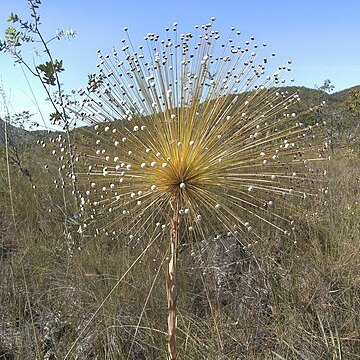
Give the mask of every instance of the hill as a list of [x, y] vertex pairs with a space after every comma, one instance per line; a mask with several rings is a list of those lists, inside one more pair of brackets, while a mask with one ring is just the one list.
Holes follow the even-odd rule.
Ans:
[[349, 96], [349, 92], [353, 90], [360, 90], [360, 85], [359, 85], [348, 88], [334, 93], [330, 95], [331, 97], [331, 98], [335, 99], [346, 100]]
[[[348, 111], [343, 108], [342, 105], [349, 96], [349, 91], [356, 89], [360, 89], [360, 85], [329, 94], [321, 90], [304, 87], [292, 86], [282, 87], [280, 91], [286, 91], [291, 94], [291, 93], [298, 92], [300, 96], [301, 102], [295, 106], [294, 111], [299, 112], [303, 112], [315, 106], [320, 105], [324, 100], [326, 103], [327, 112], [331, 113], [332, 117], [336, 117], [336, 122], [346, 122], [351, 115]], [[9, 143], [13, 145], [29, 141], [32, 142], [38, 140], [45, 140], [47, 132], [46, 130], [26, 130], [22, 127], [18, 127], [8, 123], [7, 131], [9, 135]], [[0, 147], [5, 144], [5, 124], [4, 120], [0, 119]], [[356, 122], [354, 120], [350, 126], [356, 126]]]
[[0, 119], [0, 147], [5, 145], [5, 134], [8, 133], [8, 141], [10, 145], [15, 145], [29, 141], [31, 142], [43, 138], [47, 134], [47, 130], [27, 130], [21, 127], [14, 126], [14, 125], [5, 122], [4, 120]]
[[8, 134], [8, 138], [10, 143], [17, 143], [22, 141], [31, 137], [30, 133], [24, 129], [17, 127], [14, 126], [8, 123], [1, 119], [0, 120], [0, 145], [4, 145], [5, 143], [5, 136], [6, 132]]

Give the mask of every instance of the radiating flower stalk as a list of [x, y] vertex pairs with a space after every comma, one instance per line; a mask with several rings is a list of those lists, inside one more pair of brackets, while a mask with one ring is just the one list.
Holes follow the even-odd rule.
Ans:
[[288, 72], [290, 63], [277, 69], [271, 76], [266, 75], [268, 59], [262, 56], [266, 44], [256, 45], [253, 37], [240, 46], [241, 34], [232, 27], [230, 37], [223, 40], [214, 28], [214, 18], [210, 23], [195, 27], [195, 33], [180, 34], [176, 23], [170, 28], [165, 29], [165, 39], [152, 33], [145, 36], [145, 46], [134, 47], [129, 36], [123, 40], [121, 52], [114, 51], [113, 55], [104, 55], [99, 51], [99, 72], [89, 77], [89, 87], [79, 90], [82, 99], [80, 105], [69, 104], [79, 121], [91, 126], [79, 128], [75, 131], [84, 138], [77, 146], [80, 153], [78, 169], [83, 170], [71, 175], [83, 187], [82, 202], [85, 214], [90, 212], [90, 221], [84, 221], [83, 228], [101, 217], [106, 217], [107, 226], [96, 229], [133, 242], [141, 242], [142, 236], [154, 230], [169, 232], [170, 247], [166, 286], [168, 307], [168, 359], [177, 358], [176, 341], [177, 260], [180, 243], [198, 241], [225, 230], [247, 247], [265, 241], [264, 229], [269, 228], [287, 236], [291, 235], [296, 210], [317, 193], [321, 186], [316, 178], [313, 163], [324, 158], [320, 124], [303, 124], [307, 114], [294, 114], [290, 107], [299, 100], [298, 94], [281, 91], [282, 74]]

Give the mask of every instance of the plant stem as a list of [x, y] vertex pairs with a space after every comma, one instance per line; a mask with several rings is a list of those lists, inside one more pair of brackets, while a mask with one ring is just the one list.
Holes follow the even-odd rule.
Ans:
[[174, 360], [177, 358], [176, 341], [176, 335], [177, 319], [176, 315], [177, 293], [177, 252], [179, 240], [179, 235], [180, 221], [178, 205], [174, 207], [174, 213], [171, 219], [170, 224], [170, 257], [168, 267], [166, 282], [167, 297], [168, 311], [168, 360]]

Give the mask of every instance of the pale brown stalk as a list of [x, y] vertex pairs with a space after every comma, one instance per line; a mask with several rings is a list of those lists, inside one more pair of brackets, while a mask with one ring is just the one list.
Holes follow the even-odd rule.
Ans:
[[170, 255], [166, 280], [167, 299], [168, 309], [168, 359], [173, 360], [177, 358], [176, 339], [176, 335], [177, 319], [176, 315], [177, 297], [177, 251], [179, 242], [180, 224], [180, 219], [178, 207], [175, 207], [173, 215], [170, 222]]

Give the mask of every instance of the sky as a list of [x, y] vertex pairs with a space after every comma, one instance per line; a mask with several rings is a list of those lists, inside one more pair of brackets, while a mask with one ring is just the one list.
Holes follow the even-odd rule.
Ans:
[[[194, 25], [208, 23], [211, 17], [216, 17], [216, 27], [223, 36], [229, 34], [232, 25], [244, 34], [244, 41], [250, 36], [254, 36], [259, 43], [267, 42], [270, 52], [276, 53], [276, 59], [281, 65], [288, 59], [293, 60], [292, 71], [295, 85], [308, 87], [321, 86], [325, 79], [330, 79], [336, 92], [360, 84], [360, 0], [303, 0], [299, 1], [277, 0], [217, 0], [184, 0], [180, 1], [152, 0], [106, 0], [98, 1], [84, 0], [68, 1], [43, 0], [39, 11], [42, 23], [41, 28], [44, 35], [48, 40], [54, 35], [57, 29], [73, 29], [77, 32], [75, 38], [71, 40], [64, 39], [50, 43], [50, 47], [55, 58], [63, 59], [65, 70], [60, 77], [66, 90], [75, 89], [86, 86], [88, 74], [96, 72], [97, 55], [96, 51], [99, 47], [105, 53], [114, 47], [121, 48], [120, 40], [124, 37], [124, 27], [128, 27], [132, 43], [138, 45], [144, 44], [143, 37], [150, 32], [164, 34], [164, 28], [178, 22], [180, 31], [185, 33], [193, 31]], [[14, 64], [13, 60], [8, 54], [0, 53], [0, 83], [5, 91], [11, 112], [29, 110], [39, 116], [39, 111], [34, 102], [35, 98], [46, 119], [52, 107], [45, 100], [46, 96], [37, 80]], [[29, 14], [26, 0], [0, 0], [0, 39], [9, 24], [6, 20], [11, 11], [17, 14], [22, 18], [29, 19]], [[39, 61], [40, 57], [34, 56], [34, 49], [31, 45], [23, 48], [23, 54], [31, 61]]]

